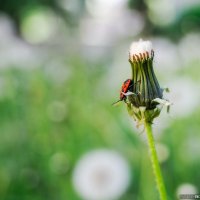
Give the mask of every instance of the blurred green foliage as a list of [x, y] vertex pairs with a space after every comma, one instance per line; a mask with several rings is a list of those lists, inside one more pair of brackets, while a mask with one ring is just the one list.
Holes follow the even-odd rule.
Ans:
[[[124, 105], [118, 108], [114, 108], [110, 106], [111, 99], [104, 94], [110, 91], [98, 91], [101, 78], [106, 72], [100, 68], [97, 70], [91, 70], [90, 66], [82, 64], [85, 62], [73, 62], [72, 76], [66, 82], [61, 85], [57, 85], [49, 79], [44, 72], [43, 68], [36, 69], [30, 72], [16, 69], [7, 70], [1, 73], [5, 78], [5, 84], [6, 88], [4, 96], [0, 99], [0, 111], [1, 109], [0, 122], [1, 131], [0, 140], [0, 155], [1, 159], [0, 168], [0, 195], [1, 199], [35, 199], [62, 199], [79, 200], [71, 184], [71, 177], [74, 166], [77, 160], [83, 153], [93, 149], [105, 147], [118, 150], [127, 158], [133, 168], [134, 178], [128, 192], [121, 198], [122, 200], [135, 199], [157, 199], [157, 195], [154, 181], [151, 172], [149, 160], [146, 154], [147, 148], [141, 139], [142, 135], [133, 132], [132, 128], [128, 125]], [[191, 116], [189, 116], [183, 120], [176, 120], [171, 127], [164, 131], [161, 140], [170, 148], [170, 157], [162, 166], [165, 180], [169, 196], [174, 199], [175, 190], [181, 182], [191, 182], [200, 188], [200, 174], [198, 173], [200, 165], [200, 160], [198, 155], [191, 157], [194, 152], [188, 152], [187, 141], [199, 141], [200, 137], [198, 133], [200, 121], [199, 110]], [[51, 114], [49, 111], [55, 102], [58, 102], [65, 106], [61, 109], [66, 109], [66, 114], [59, 120], [52, 118], [52, 114], [58, 116], [61, 111], [59, 107], [54, 107]], [[54, 159], [56, 154], [65, 155], [60, 160]]]
[[[123, 104], [117, 108], [110, 105], [116, 100], [111, 95], [110, 88], [105, 80], [109, 72], [107, 60], [99, 62], [89, 62], [80, 55], [73, 55], [73, 58], [66, 58], [65, 64], [70, 73], [64, 81], [60, 82], [53, 79], [47, 74], [48, 66], [42, 66], [29, 70], [22, 69], [10, 66], [0, 70], [0, 77], [2, 87], [0, 94], [0, 200], [42, 200], [46, 199], [55, 200], [81, 200], [75, 191], [71, 181], [74, 167], [80, 156], [89, 151], [100, 148], [114, 149], [120, 152], [129, 162], [133, 176], [129, 189], [119, 200], [137, 199], [142, 200], [157, 200], [158, 196], [147, 153], [147, 148], [142, 135], [133, 129], [129, 122], [129, 117]], [[162, 165], [162, 169], [168, 193], [170, 199], [176, 199], [176, 189], [183, 182], [193, 183], [200, 190], [200, 150], [199, 146], [200, 138], [199, 132], [200, 126], [200, 107], [195, 112], [188, 116], [183, 118], [172, 119], [172, 125], [165, 129], [159, 139], [163, 143], [169, 148], [170, 156]], [[162, 28], [155, 25], [148, 19], [148, 15], [144, 12], [144, 16], [148, 22], [143, 31], [143, 35], [162, 35], [173, 38], [181, 37], [186, 33], [181, 30], [182, 19], [190, 22], [189, 31], [199, 31], [199, 17], [200, 9], [196, 7], [186, 11], [171, 26]], [[63, 9], [57, 6], [57, 1], [24, 1], [0, 1], [0, 10], [13, 18], [19, 28], [21, 19], [27, 8], [31, 10], [35, 6], [48, 6], [59, 12]], [[188, 71], [180, 70], [178, 76], [186, 73], [194, 79], [198, 79], [196, 69], [191, 67]], [[145, 10], [145, 0], [141, 5], [136, 1], [129, 4], [132, 9], [135, 4], [139, 11]], [[117, 90], [115, 97], [118, 98]]]

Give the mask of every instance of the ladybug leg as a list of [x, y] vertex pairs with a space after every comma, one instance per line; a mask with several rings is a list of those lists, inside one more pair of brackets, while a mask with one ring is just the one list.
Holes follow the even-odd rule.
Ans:
[[111, 104], [111, 105], [115, 105], [119, 102], [123, 100], [120, 99], [119, 100]]
[[132, 83], [129, 87], [128, 93], [129, 92], [133, 92], [133, 88], [134, 84], [136, 88], [136, 93], [133, 94], [138, 95], [142, 94], [138, 91], [139, 89], [139, 84], [141, 84], [141, 80], [139, 80], [135, 83]]
[[139, 91], [137, 91], [137, 95], [141, 95], [141, 92]]

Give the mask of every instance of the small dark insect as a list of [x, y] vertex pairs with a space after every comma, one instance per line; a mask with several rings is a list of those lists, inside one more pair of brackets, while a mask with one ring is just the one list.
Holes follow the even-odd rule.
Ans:
[[126, 95], [123, 93], [127, 93], [128, 91], [132, 91], [131, 88], [133, 85], [133, 81], [131, 79], [127, 79], [122, 85], [120, 92], [120, 99], [116, 102], [111, 105], [113, 105], [121, 101], [125, 101], [125, 103], [127, 98]]

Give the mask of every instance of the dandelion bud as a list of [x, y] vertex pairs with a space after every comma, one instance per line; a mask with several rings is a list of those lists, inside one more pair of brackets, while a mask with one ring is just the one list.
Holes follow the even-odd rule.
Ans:
[[[154, 52], [152, 47], [152, 43], [149, 41], [144, 41], [140, 39], [138, 42], [132, 42], [129, 53], [129, 61], [131, 65], [132, 69], [132, 79], [133, 83], [131, 87], [131, 95], [129, 91], [128, 97], [129, 101], [127, 104], [128, 110], [132, 115], [135, 119], [140, 121], [145, 120], [152, 122], [154, 118], [158, 116], [162, 108], [157, 105], [165, 105], [167, 101], [163, 99], [163, 89], [161, 89], [157, 79], [154, 72], [153, 66]], [[169, 106], [169, 101], [167, 105]]]
[[133, 42], [131, 45], [129, 55], [129, 60], [131, 64], [132, 70], [132, 78], [134, 82], [133, 89], [133, 93], [138, 94], [130, 98], [130, 102], [136, 107], [144, 106], [147, 109], [154, 109], [156, 105], [156, 102], [151, 101], [157, 98], [162, 98], [162, 91], [160, 87], [154, 72], [153, 67], [153, 63], [154, 53], [152, 47], [152, 43], [149, 41], [144, 41], [140, 40], [139, 42]]

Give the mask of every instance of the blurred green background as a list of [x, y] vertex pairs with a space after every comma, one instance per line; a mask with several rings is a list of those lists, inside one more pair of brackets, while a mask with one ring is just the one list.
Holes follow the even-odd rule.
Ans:
[[[200, 107], [199, 103], [200, 63], [200, 0], [106, 0], [30, 0], [4, 1], [0, 0], [0, 200], [7, 200], [112, 200], [111, 197], [85, 197], [79, 190], [86, 183], [81, 179], [82, 167], [79, 168], [80, 184], [74, 181], [75, 169], [80, 164], [79, 160], [89, 153], [103, 150], [115, 152], [129, 167], [129, 171], [125, 168], [118, 171], [119, 181], [122, 173], [129, 173], [130, 179], [119, 188], [115, 188], [115, 179], [108, 175], [102, 178], [103, 184], [113, 185], [113, 199], [120, 200], [159, 200], [148, 156], [145, 134], [141, 129], [137, 130], [135, 124], [129, 117], [123, 103], [116, 107], [110, 105], [119, 98], [119, 92], [122, 82], [131, 76], [131, 71], [128, 61], [128, 50], [131, 42], [140, 38], [151, 40], [154, 46], [155, 56], [154, 67], [161, 86], [170, 88], [170, 93], [165, 96], [173, 103], [170, 114], [163, 110], [161, 116], [153, 123], [160, 161], [169, 199], [178, 199], [178, 194], [200, 194]], [[103, 194], [107, 195], [105, 188], [98, 184], [100, 179], [91, 180], [91, 185]], [[90, 196], [95, 189], [90, 189], [86, 193]], [[98, 169], [94, 169], [94, 173], [98, 173]], [[117, 161], [111, 167], [116, 167]], [[119, 195], [117, 190], [122, 190]]]

